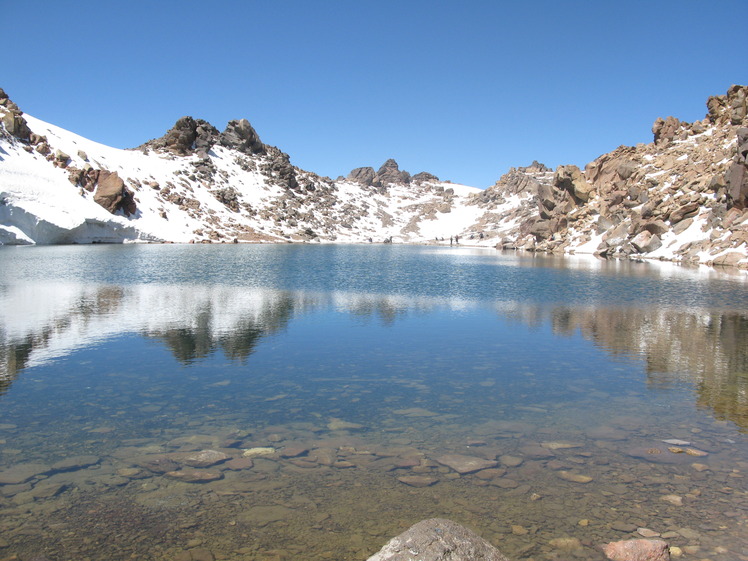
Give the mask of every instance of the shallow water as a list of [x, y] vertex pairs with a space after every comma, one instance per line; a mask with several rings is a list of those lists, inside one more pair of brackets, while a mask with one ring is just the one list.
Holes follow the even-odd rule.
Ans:
[[[475, 249], [386, 246], [107, 246], [0, 248], [0, 558], [99, 559], [366, 559], [388, 539], [424, 517], [447, 517], [469, 526], [516, 559], [601, 559], [598, 544], [655, 531], [690, 559], [748, 560], [748, 435], [748, 286], [745, 274], [660, 264], [531, 257]], [[195, 458], [206, 449], [223, 455]]]

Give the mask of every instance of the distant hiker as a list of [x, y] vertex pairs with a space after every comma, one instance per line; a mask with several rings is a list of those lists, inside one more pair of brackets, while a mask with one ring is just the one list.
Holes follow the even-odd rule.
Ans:
[[459, 244], [459, 238], [456, 234], [454, 237], [455, 241], [455, 244]]
[[450, 245], [453, 245], [453, 238], [454, 237], [450, 236]]
[[480, 232], [479, 236], [480, 240], [483, 240], [484, 236], [483, 232]]

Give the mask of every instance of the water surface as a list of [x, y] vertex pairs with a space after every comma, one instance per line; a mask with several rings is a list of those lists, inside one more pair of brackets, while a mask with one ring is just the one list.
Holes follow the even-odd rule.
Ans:
[[483, 250], [390, 246], [132, 246], [1, 248], [0, 261], [0, 556], [59, 559], [366, 559], [388, 539], [425, 517], [449, 517], [474, 529], [516, 559], [601, 558], [597, 544], [656, 532], [692, 559], [747, 560], [748, 292], [744, 273], [661, 264], [532, 257]]

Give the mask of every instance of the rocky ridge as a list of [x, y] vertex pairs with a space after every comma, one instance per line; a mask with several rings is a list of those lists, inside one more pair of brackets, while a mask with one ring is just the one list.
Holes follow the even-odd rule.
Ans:
[[672, 117], [656, 119], [652, 130], [654, 137], [652, 144], [621, 147], [596, 159], [581, 170], [575, 166], [560, 166], [552, 175], [546, 170], [542, 176], [537, 167], [513, 169], [495, 185], [474, 198], [476, 204], [485, 205], [530, 191], [521, 204], [498, 218], [499, 225], [510, 220], [519, 227], [506, 235], [499, 247], [548, 252], [593, 252], [600, 256], [668, 258], [683, 262], [746, 266], [748, 242], [748, 163], [748, 132], [746, 114], [747, 86], [732, 86], [724, 96], [711, 97], [707, 103], [708, 113], [703, 120], [691, 124]]
[[539, 163], [511, 169], [494, 185], [485, 190], [450, 184], [426, 172], [411, 175], [390, 158], [377, 170], [362, 166], [335, 180], [293, 166], [289, 156], [276, 147], [265, 145], [247, 119], [229, 121], [223, 133], [204, 120], [182, 116], [166, 134], [129, 152], [107, 148], [27, 116], [0, 89], [0, 140], [7, 150], [0, 167], [7, 170], [0, 188], [0, 243], [120, 242], [130, 240], [188, 242], [277, 241], [440, 243], [445, 236], [457, 235], [478, 245], [552, 253], [594, 253], [600, 256], [647, 258], [748, 267], [748, 124], [746, 104], [748, 86], [731, 86], [725, 95], [709, 97], [705, 119], [690, 124], [673, 117], [659, 118], [653, 123], [653, 143], [619, 147], [584, 167], [561, 166], [554, 171]]

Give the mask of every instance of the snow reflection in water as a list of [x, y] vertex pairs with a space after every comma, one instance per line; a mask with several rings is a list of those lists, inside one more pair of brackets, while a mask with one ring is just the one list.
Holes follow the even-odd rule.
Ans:
[[[579, 558], [599, 558], [592, 545], [624, 537], [642, 526], [664, 535], [670, 543], [716, 560], [737, 559], [746, 548], [746, 418], [746, 314], [717, 308], [632, 307], [615, 301], [588, 305], [486, 298], [456, 292], [447, 297], [408, 294], [409, 280], [392, 293], [282, 289], [220, 284], [81, 283], [70, 279], [13, 283], [6, 278], [1, 294], [2, 373], [5, 395], [0, 397], [0, 528], [7, 552], [21, 556], [173, 559], [214, 555], [228, 559], [364, 558], [405, 527], [427, 516], [447, 516], [474, 528], [512, 557], [555, 558], [551, 539], [568, 536], [580, 539]], [[198, 454], [211, 449], [224, 455]]]

